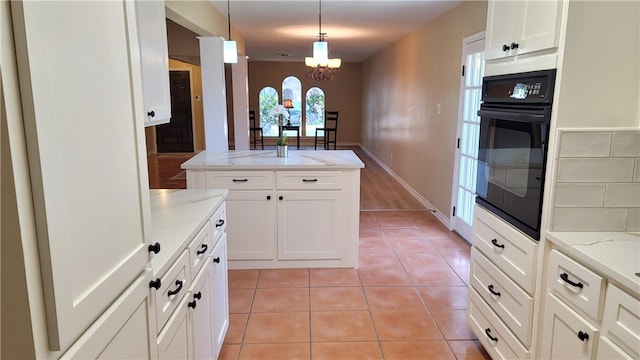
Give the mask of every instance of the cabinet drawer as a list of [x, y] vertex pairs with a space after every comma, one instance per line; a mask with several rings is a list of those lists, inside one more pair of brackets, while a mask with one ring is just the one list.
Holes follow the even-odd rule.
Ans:
[[272, 189], [275, 187], [274, 173], [270, 171], [210, 171], [206, 173], [205, 178], [206, 188], [210, 189], [219, 188], [224, 188], [232, 190], [249, 190]]
[[471, 284], [479, 294], [493, 310], [526, 347], [531, 346], [531, 336], [534, 299], [521, 289], [476, 249], [472, 247], [471, 258]]
[[508, 224], [482, 208], [483, 207], [475, 206], [476, 219], [473, 229], [475, 246], [504, 273], [508, 275], [512, 280], [530, 294], [533, 294], [535, 286], [536, 263], [538, 244]]
[[289, 189], [342, 189], [342, 173], [338, 171], [278, 171], [276, 175], [277, 181], [277, 186], [278, 190]]
[[510, 331], [507, 327], [489, 307], [474, 289], [470, 289], [469, 293], [468, 320], [470, 326], [485, 349], [493, 359], [529, 359], [531, 354], [517, 339]]
[[640, 356], [640, 301], [611, 284], [607, 287], [605, 300], [603, 320], [603, 327], [621, 341], [619, 345], [623, 347], [637, 358]]
[[609, 360], [609, 359], [632, 360], [637, 359], [637, 357], [631, 357], [612, 342], [607, 338], [601, 336], [598, 342], [598, 346], [596, 355], [596, 359]]
[[603, 302], [605, 281], [604, 279], [578, 263], [564, 255], [556, 250], [552, 250], [550, 254], [549, 263], [549, 286], [569, 302], [576, 306], [594, 319], [599, 320], [601, 315]]
[[156, 316], [157, 322], [158, 332], [162, 329], [166, 322], [187, 292], [187, 290], [190, 285], [189, 260], [189, 255], [187, 251], [183, 251], [179, 258], [161, 279], [161, 287], [155, 291]]
[[548, 294], [545, 311], [541, 358], [548, 359], [591, 359], [597, 346], [599, 335], [599, 331], [585, 319], [570, 308], [563, 302], [553, 295]]
[[209, 220], [201, 229], [197, 235], [188, 246], [189, 260], [189, 266], [190, 280], [193, 280], [201, 268], [206, 262], [207, 257], [210, 253], [213, 247], [212, 230], [211, 223]]
[[211, 225], [212, 227], [212, 240], [213, 246], [217, 242], [222, 233], [226, 231], [227, 224], [226, 213], [226, 207], [224, 202], [217, 210], [212, 217]]

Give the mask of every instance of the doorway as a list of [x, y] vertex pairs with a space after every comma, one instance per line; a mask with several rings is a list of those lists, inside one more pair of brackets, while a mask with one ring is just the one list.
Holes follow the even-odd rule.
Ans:
[[460, 106], [459, 113], [455, 171], [453, 178], [457, 180], [456, 184], [453, 188], [452, 199], [453, 208], [452, 215], [453, 229], [471, 244], [475, 198], [479, 132], [480, 119], [477, 113], [480, 106], [482, 87], [482, 80], [484, 73], [484, 50], [485, 34], [482, 32], [468, 37], [463, 40], [462, 59], [463, 68], [460, 89]]
[[169, 153], [194, 152], [193, 127], [190, 72], [179, 70], [170, 70], [170, 77], [171, 107], [171, 119], [170, 123], [160, 125], [156, 126], [156, 141], [158, 153]]

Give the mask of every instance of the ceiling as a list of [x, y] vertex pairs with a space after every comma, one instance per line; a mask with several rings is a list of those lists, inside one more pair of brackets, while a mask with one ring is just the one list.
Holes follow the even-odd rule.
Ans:
[[[302, 61], [304, 57], [312, 55], [312, 43], [316, 41], [319, 30], [319, 7], [321, 7], [322, 32], [327, 33], [326, 40], [329, 44], [329, 58], [340, 58], [345, 62], [361, 62], [394, 43], [412, 31], [427, 23], [463, 2], [455, 0], [325, 0], [320, 4], [318, 0], [291, 0], [283, 1], [261, 0], [230, 0], [231, 25], [245, 38], [246, 54], [253, 61]], [[227, 1], [210, 0], [223, 15], [227, 16]]]

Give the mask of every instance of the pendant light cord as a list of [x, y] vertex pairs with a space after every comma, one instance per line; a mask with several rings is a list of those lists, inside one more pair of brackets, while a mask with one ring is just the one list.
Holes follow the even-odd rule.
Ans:
[[230, 16], [230, 0], [228, 0], [228, 38], [230, 42], [231, 40], [231, 33]]

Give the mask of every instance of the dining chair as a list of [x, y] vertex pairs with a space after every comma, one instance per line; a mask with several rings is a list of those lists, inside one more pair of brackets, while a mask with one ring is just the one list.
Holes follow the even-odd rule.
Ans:
[[329, 150], [331, 144], [333, 144], [333, 149], [336, 150], [337, 140], [337, 124], [339, 116], [339, 111], [324, 111], [324, 127], [315, 129], [314, 149], [317, 150], [317, 146], [320, 141], [323, 145], [325, 150]]
[[253, 148], [257, 148], [258, 141], [261, 145], [261, 149], [264, 150], [263, 131], [262, 127], [256, 126], [255, 110], [249, 110], [250, 131], [252, 139], [252, 142]]

